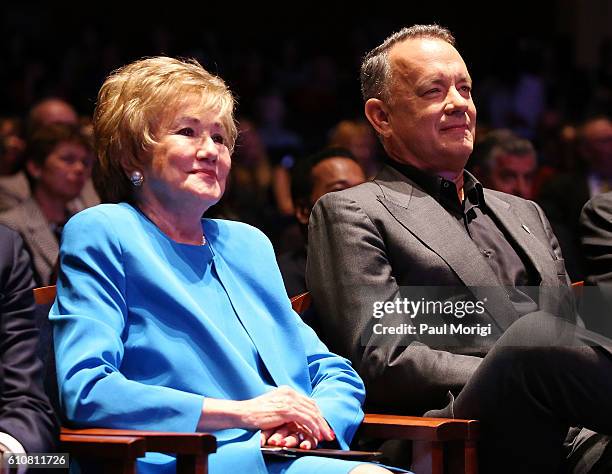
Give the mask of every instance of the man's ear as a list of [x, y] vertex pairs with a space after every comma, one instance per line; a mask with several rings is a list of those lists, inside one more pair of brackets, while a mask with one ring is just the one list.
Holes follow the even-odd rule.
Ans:
[[305, 226], [308, 226], [309, 218], [312, 208], [303, 201], [301, 200], [295, 203], [295, 216], [299, 223]]
[[379, 135], [387, 139], [391, 135], [392, 131], [390, 123], [386, 104], [381, 99], [371, 98], [365, 102], [365, 114], [368, 120]]
[[31, 160], [26, 161], [26, 169], [29, 175], [35, 179], [39, 179], [42, 173], [42, 167], [38, 165], [39, 164]]

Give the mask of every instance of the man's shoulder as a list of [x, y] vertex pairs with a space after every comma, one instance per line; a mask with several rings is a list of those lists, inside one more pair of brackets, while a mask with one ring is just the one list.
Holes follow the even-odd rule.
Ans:
[[[0, 224], [0, 292], [5, 291], [9, 291], [7, 285], [16, 283], [18, 279], [20, 284], [30, 284], [31, 279], [30, 260], [27, 256], [24, 246], [23, 239], [19, 233], [6, 225]], [[2, 309], [2, 303], [0, 300], [0, 314]], [[19, 276], [17, 280], [15, 278], [16, 274]], [[9, 300], [5, 298], [5, 303]]]
[[21, 238], [18, 232], [6, 225], [0, 223], [0, 268], [3, 268], [13, 260], [15, 245], [21, 242]]
[[339, 191], [327, 193], [320, 200], [323, 204], [342, 203], [353, 202], [365, 206], [372, 203], [376, 203], [382, 199], [386, 199], [389, 194], [399, 194], [403, 195], [412, 193], [412, 186], [411, 182], [389, 166], [385, 166], [373, 180], [362, 183], [356, 186]]
[[2, 243], [5, 244], [8, 242], [14, 242], [12, 241], [17, 240], [20, 238], [18, 232], [5, 225], [0, 223], [0, 242], [4, 242]]
[[339, 191], [330, 192], [322, 196], [317, 202], [313, 209], [313, 214], [317, 214], [321, 213], [338, 217], [342, 216], [346, 218], [350, 215], [363, 214], [375, 214], [379, 212], [380, 200], [381, 192], [379, 186], [373, 182], [367, 182], [356, 186]]
[[612, 216], [612, 191], [607, 192], [598, 194], [591, 198], [585, 206], [591, 208], [596, 214], [601, 215], [608, 216]]
[[521, 223], [533, 229], [540, 229], [544, 230], [549, 226], [548, 219], [544, 211], [539, 204], [534, 201], [529, 200], [513, 195], [489, 189], [485, 189], [485, 200], [487, 207], [495, 212], [497, 207], [494, 201], [502, 202], [504, 206], [507, 206], [510, 212], [502, 214], [506, 216], [513, 216]]
[[538, 205], [533, 201], [517, 196], [488, 188], [484, 188], [485, 202], [492, 199], [496, 199], [500, 200], [509, 205], [515, 208], [521, 208], [529, 209], [535, 211]]
[[374, 180], [372, 181], [368, 181], [352, 187], [338, 191], [328, 193], [322, 197], [330, 196], [330, 199], [345, 199], [357, 201], [374, 198], [376, 198], [381, 192], [379, 184]]

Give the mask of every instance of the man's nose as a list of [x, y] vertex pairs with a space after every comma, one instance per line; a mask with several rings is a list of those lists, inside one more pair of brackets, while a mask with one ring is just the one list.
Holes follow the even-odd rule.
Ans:
[[445, 112], [449, 114], [456, 113], [465, 113], [468, 109], [469, 103], [469, 99], [464, 96], [458, 89], [454, 87], [450, 87], [447, 96], [447, 101], [445, 107]]

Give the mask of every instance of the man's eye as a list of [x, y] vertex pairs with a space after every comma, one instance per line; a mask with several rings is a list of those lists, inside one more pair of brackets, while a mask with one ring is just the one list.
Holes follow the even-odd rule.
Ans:
[[471, 93], [472, 89], [472, 87], [467, 85], [465, 85], [460, 88], [460, 89], [462, 92]]
[[218, 134], [215, 134], [211, 137], [215, 143], [221, 144], [225, 144], [225, 139], [222, 135]]
[[434, 95], [440, 92], [440, 89], [438, 88], [433, 88], [431, 89], [426, 91], [425, 94], [426, 95]]
[[177, 133], [177, 134], [189, 137], [193, 137], [195, 134], [193, 129], [189, 127], [187, 127], [180, 129]]

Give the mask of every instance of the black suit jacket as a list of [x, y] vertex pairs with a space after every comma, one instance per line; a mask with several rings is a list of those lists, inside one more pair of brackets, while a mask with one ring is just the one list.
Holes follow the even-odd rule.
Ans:
[[586, 282], [590, 284], [604, 283], [612, 286], [612, 191], [597, 195], [585, 205], [580, 218], [581, 240], [586, 262]]
[[[497, 279], [486, 258], [453, 217], [432, 197], [399, 172], [386, 166], [374, 181], [323, 196], [316, 204], [310, 218], [307, 269], [307, 281], [323, 330], [322, 337], [332, 350], [349, 358], [366, 383], [368, 408], [419, 415], [428, 410], [446, 405], [448, 391], [458, 394], [479, 365], [486, 346], [471, 346], [469, 339], [449, 347], [441, 347], [420, 336], [408, 337], [374, 336], [372, 330], [374, 303], [397, 300], [402, 287], [428, 287], [446, 292], [450, 286], [461, 292], [470, 292], [479, 300], [486, 300], [485, 313], [472, 319], [472, 324], [492, 325], [491, 345], [519, 316], [502, 288], [495, 288]], [[558, 315], [562, 296], [568, 292], [568, 280], [558, 244], [542, 210], [533, 202], [495, 191], [485, 190], [485, 203], [517, 247], [522, 249], [539, 275], [539, 309]]]
[[0, 225], [0, 432], [7, 433], [19, 441], [27, 452], [53, 452], [58, 438], [58, 423], [42, 387], [42, 365], [37, 356], [38, 331], [35, 324], [32, 273], [28, 256], [24, 249], [22, 240], [16, 232]]
[[612, 338], [612, 191], [597, 195], [587, 202], [582, 211], [580, 219], [580, 229], [581, 241], [586, 263], [585, 283], [589, 286], [583, 292], [581, 312], [588, 328]]

